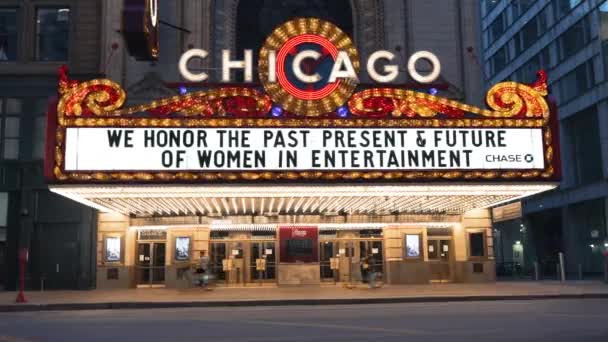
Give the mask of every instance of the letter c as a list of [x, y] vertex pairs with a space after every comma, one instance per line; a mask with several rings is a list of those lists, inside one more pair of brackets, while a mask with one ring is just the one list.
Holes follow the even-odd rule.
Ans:
[[180, 58], [178, 66], [181, 75], [187, 80], [191, 82], [201, 82], [207, 79], [208, 75], [203, 72], [196, 74], [189, 71], [187, 65], [188, 61], [192, 58], [197, 57], [203, 59], [207, 57], [208, 53], [207, 51], [200, 49], [190, 49], [183, 54]]

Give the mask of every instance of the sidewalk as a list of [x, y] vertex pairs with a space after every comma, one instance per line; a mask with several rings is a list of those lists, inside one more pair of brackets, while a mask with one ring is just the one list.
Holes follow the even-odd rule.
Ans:
[[0, 312], [19, 311], [142, 308], [233, 306], [350, 304], [381, 303], [463, 301], [492, 300], [521, 300], [566, 298], [608, 298], [608, 285], [600, 282], [498, 282], [483, 284], [441, 284], [385, 286], [381, 288], [372, 289], [362, 286], [351, 289], [335, 286], [263, 287], [231, 288], [215, 288], [211, 291], [196, 289], [177, 290], [164, 288], [113, 290], [26, 292], [27, 304], [15, 304], [16, 292], [0, 292]]

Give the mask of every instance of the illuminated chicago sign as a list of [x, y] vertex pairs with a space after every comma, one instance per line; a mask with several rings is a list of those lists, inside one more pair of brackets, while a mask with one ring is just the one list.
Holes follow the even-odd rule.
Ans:
[[[359, 53], [348, 35], [331, 23], [313, 18], [307, 18], [288, 22], [276, 28], [266, 40], [258, 57], [258, 75], [266, 91], [276, 103], [293, 112], [304, 112], [313, 115], [332, 111], [343, 105], [352, 94], [359, 80], [358, 73], [360, 68]], [[407, 66], [410, 77], [419, 83], [431, 83], [439, 77], [441, 70], [440, 60], [430, 51], [418, 51], [409, 58]], [[396, 56], [390, 51], [382, 50], [371, 53], [365, 66], [369, 76], [378, 83], [390, 83], [396, 79], [400, 69], [394, 64], [384, 65], [381, 71], [376, 68], [380, 61], [391, 63]], [[230, 50], [222, 50], [222, 82], [231, 82], [231, 69], [243, 69], [245, 82], [253, 82], [253, 50], [244, 50], [244, 60], [231, 60]], [[188, 61], [196, 57], [202, 59], [208, 57], [208, 52], [201, 49], [190, 49], [182, 55], [179, 62], [180, 73], [187, 81], [198, 82], [205, 81], [208, 77], [206, 72], [192, 73], [188, 67]], [[427, 60], [431, 66], [431, 71], [424, 76], [415, 69], [416, 62], [421, 59]], [[327, 71], [319, 74], [319, 69]]]
[[[160, 99], [133, 107], [123, 107], [127, 94], [118, 84], [106, 79], [81, 82], [69, 80], [63, 68], [59, 85], [60, 100], [49, 116], [46, 174], [51, 182], [205, 182], [228, 181], [286, 181], [513, 180], [559, 180], [558, 144], [552, 128], [556, 115], [547, 102], [546, 74], [542, 71], [534, 84], [507, 82], [496, 84], [486, 95], [487, 109], [462, 103], [428, 93], [405, 89], [383, 87], [381, 83], [393, 80], [398, 71], [389, 52], [381, 51], [372, 54], [366, 63], [369, 75], [379, 83], [377, 88], [357, 89], [359, 66], [358, 54], [349, 37], [332, 24], [317, 19], [304, 18], [291, 21], [277, 28], [265, 42], [259, 54], [258, 77], [263, 87], [221, 87]], [[422, 83], [436, 78], [441, 66], [433, 55], [422, 52], [410, 59], [410, 75]], [[244, 61], [232, 61], [224, 54], [224, 78], [236, 67], [243, 68], [246, 78], [251, 77], [250, 53], [246, 53]], [[413, 66], [418, 58], [429, 59], [434, 67], [430, 74], [418, 75]], [[182, 72], [188, 78], [187, 59], [202, 53], [190, 50], [182, 58]], [[381, 70], [374, 69], [380, 58], [389, 63]], [[193, 77], [204, 78], [204, 74], [192, 74]]]

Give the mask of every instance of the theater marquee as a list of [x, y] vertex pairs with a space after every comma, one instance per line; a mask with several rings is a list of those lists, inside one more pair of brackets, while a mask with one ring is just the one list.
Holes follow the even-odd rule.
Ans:
[[[337, 79], [335, 83], [348, 87], [334, 87], [323, 74], [310, 81], [312, 85], [296, 81], [288, 72], [282, 81], [270, 83], [268, 59], [263, 59], [259, 72], [263, 88], [231, 87], [211, 89], [163, 99], [133, 107], [123, 108], [126, 94], [120, 86], [107, 79], [80, 82], [67, 79], [65, 68], [61, 71], [59, 88], [60, 98], [55, 112], [49, 115], [46, 173], [52, 182], [137, 182], [141, 183], [229, 181], [434, 180], [540, 180], [551, 181], [559, 179], [558, 146], [552, 128], [556, 119], [547, 102], [546, 74], [539, 71], [539, 78], [534, 84], [500, 83], [489, 89], [486, 98], [488, 110], [430, 94], [406, 89], [386, 88], [358, 89], [352, 78]], [[338, 51], [324, 57], [332, 66], [343, 46], [354, 59], [359, 53], [335, 26], [315, 19], [298, 19], [278, 28], [272, 35], [282, 39], [269, 39], [274, 50], [281, 51], [281, 43], [290, 44], [289, 52], [299, 49], [299, 36], [307, 37], [301, 43], [317, 65], [324, 62], [314, 51], [326, 52], [329, 43]], [[279, 71], [305, 62], [284, 56], [275, 61]], [[329, 89], [326, 96], [314, 97], [320, 89]], [[322, 44], [309, 37], [323, 35]], [[329, 36], [324, 27], [336, 33]], [[355, 72], [360, 63], [354, 60]], [[286, 90], [281, 82], [291, 85]]]
[[295, 128], [209, 128], [205, 129], [179, 128], [66, 128], [65, 171], [93, 171], [137, 170], [148, 171], [175, 170], [202, 171], [210, 170], [223, 171], [265, 170], [269, 171], [292, 170], [428, 170], [455, 169], [470, 170], [481, 169], [544, 169], [542, 130], [525, 128], [511, 129], [484, 128], [480, 129], [449, 129], [427, 128], [395, 129], [373, 128], [367, 129]]

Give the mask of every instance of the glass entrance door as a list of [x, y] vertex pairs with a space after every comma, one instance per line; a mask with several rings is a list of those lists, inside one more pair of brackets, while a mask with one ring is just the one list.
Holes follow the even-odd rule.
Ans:
[[382, 241], [360, 241], [359, 245], [360, 249], [360, 258], [367, 256], [371, 258], [370, 269], [374, 272], [380, 277], [384, 274], [383, 255], [383, 250]]
[[226, 283], [226, 273], [223, 267], [223, 262], [227, 257], [227, 248], [225, 242], [212, 242], [210, 245], [210, 263], [211, 273], [215, 278], [216, 281], [222, 283]]
[[[258, 242], [254, 241], [250, 243], [250, 250], [249, 267], [250, 281], [255, 282], [275, 281], [276, 277], [276, 257], [275, 242]], [[264, 260], [264, 265], [258, 263], [258, 260]]]
[[331, 270], [331, 258], [336, 258], [338, 254], [337, 242], [333, 241], [322, 241], [319, 243], [319, 247], [320, 275], [321, 281], [336, 281], [338, 275], [337, 270]]
[[452, 248], [450, 239], [428, 239], [427, 243], [429, 264], [430, 266], [431, 280], [437, 282], [447, 282], [451, 281], [451, 262]]
[[165, 278], [165, 242], [144, 242], [146, 243], [139, 242], [137, 248], [137, 254], [136, 273], [137, 285], [157, 285], [164, 284]]

